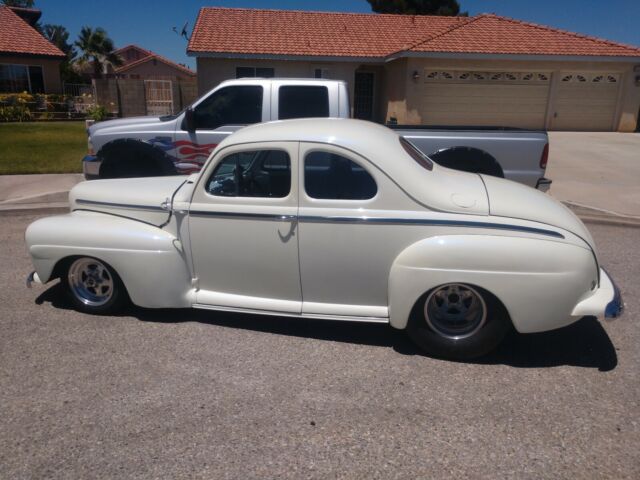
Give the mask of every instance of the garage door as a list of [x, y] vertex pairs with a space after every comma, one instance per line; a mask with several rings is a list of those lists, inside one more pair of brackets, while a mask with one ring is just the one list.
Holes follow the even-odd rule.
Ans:
[[550, 76], [548, 72], [496, 72], [470, 71], [446, 71], [424, 70], [424, 82], [419, 85], [422, 91], [417, 100], [417, 107], [422, 117], [422, 123], [429, 125], [459, 125], [504, 126], [544, 129], [549, 90]]
[[614, 129], [614, 118], [616, 110], [618, 96], [620, 75], [616, 73], [562, 72], [560, 76], [557, 95], [553, 107], [553, 116], [551, 128], [555, 130], [610, 131]]

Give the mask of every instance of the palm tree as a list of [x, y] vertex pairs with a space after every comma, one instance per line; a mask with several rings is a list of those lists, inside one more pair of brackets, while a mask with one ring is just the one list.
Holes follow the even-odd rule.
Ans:
[[122, 65], [122, 60], [118, 55], [114, 53], [114, 46], [113, 42], [108, 36], [106, 31], [101, 28], [92, 29], [91, 27], [85, 26], [81, 30], [78, 40], [73, 44], [80, 49], [81, 54], [78, 60], [81, 63], [92, 63], [95, 77], [99, 79], [106, 70], [107, 66], [111, 65], [115, 67]]

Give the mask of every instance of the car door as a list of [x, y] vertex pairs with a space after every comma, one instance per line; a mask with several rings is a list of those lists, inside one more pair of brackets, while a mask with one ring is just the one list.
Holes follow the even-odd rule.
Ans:
[[297, 234], [298, 186], [297, 162], [298, 144], [294, 142], [266, 142], [231, 146], [217, 153], [196, 185], [189, 211], [189, 227], [193, 266], [198, 285], [195, 302], [202, 306], [212, 306], [246, 310], [261, 310], [299, 314], [301, 310], [301, 297]]
[[395, 201], [392, 197], [398, 189], [386, 176], [365, 159], [350, 151], [333, 145], [309, 143], [300, 143], [300, 157], [299, 179], [300, 186], [299, 217], [300, 272], [304, 300], [303, 315], [331, 315], [351, 317], [366, 317], [370, 321], [377, 318], [383, 321], [388, 315], [388, 278], [390, 266], [405, 241], [390, 227], [366, 221], [371, 216], [388, 217], [391, 213], [384, 211], [385, 206]]
[[174, 154], [177, 159], [176, 166], [181, 173], [191, 173], [200, 169], [213, 150], [223, 139], [243, 126], [268, 120], [270, 105], [270, 88], [256, 83], [224, 86], [217, 89], [194, 105], [193, 114], [195, 127], [195, 131], [188, 131], [184, 119], [177, 127], [174, 144]]

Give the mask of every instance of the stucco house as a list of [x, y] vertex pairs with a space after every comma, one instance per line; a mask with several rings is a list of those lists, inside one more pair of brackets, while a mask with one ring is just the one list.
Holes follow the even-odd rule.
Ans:
[[496, 125], [557, 130], [633, 131], [636, 127], [640, 105], [640, 48], [490, 14], [467, 17], [449, 17], [293, 11], [205, 7], [200, 10], [187, 50], [197, 61], [198, 84], [201, 94], [225, 79], [248, 76], [323, 77], [348, 80], [353, 115], [358, 118], [403, 124], [451, 125]]
[[0, 6], [0, 93], [28, 92], [33, 93], [60, 93], [62, 89], [60, 73], [60, 64], [65, 57], [64, 53], [38, 33], [25, 19], [38, 19], [40, 12], [34, 9], [22, 9]]
[[185, 66], [176, 63], [156, 53], [138, 46], [131, 44], [116, 50], [115, 53], [119, 55], [123, 62], [121, 66], [116, 68], [113, 72], [122, 78], [153, 79], [160, 79], [183, 80], [195, 78], [196, 73]]

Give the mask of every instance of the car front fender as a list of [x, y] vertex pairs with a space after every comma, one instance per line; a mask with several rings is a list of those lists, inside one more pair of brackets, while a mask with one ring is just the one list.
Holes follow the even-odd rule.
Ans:
[[405, 328], [413, 307], [421, 296], [435, 287], [447, 283], [463, 283], [481, 287], [497, 297], [503, 303], [516, 329], [521, 333], [545, 331], [568, 325], [578, 318], [570, 316], [576, 305], [591, 294], [598, 278], [598, 270], [590, 249], [564, 242], [516, 236], [480, 235], [452, 235], [427, 238], [410, 246], [400, 253], [391, 268], [389, 283], [389, 310], [390, 322], [393, 327], [401, 329]]
[[88, 256], [97, 258], [109, 264], [120, 276], [134, 304], [154, 308], [191, 306], [191, 275], [185, 253], [178, 238], [155, 226], [137, 221], [112, 215], [94, 212], [78, 211], [65, 215], [42, 218], [28, 226], [25, 236], [26, 244], [39, 278], [44, 283], [52, 279], [55, 267], [66, 258], [78, 256]]

